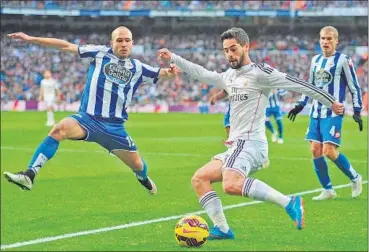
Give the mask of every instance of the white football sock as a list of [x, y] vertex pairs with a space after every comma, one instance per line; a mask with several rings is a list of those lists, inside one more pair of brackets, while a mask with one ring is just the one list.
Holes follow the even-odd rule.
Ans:
[[230, 229], [224, 214], [221, 202], [215, 191], [210, 191], [202, 196], [199, 200], [200, 203], [205, 210], [208, 215], [213, 222], [215, 226], [219, 227], [219, 228], [222, 232], [227, 233]]
[[284, 208], [287, 206], [291, 199], [290, 197], [283, 194], [268, 185], [261, 181], [257, 179], [251, 178], [246, 178], [243, 185], [242, 194], [243, 196], [252, 198], [261, 201], [268, 201], [279, 205]]
[[48, 111], [47, 114], [47, 121], [50, 122], [54, 122], [54, 115], [53, 111]]

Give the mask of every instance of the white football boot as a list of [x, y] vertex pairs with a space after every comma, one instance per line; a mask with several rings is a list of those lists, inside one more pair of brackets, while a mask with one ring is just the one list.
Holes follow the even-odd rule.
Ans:
[[138, 180], [146, 189], [151, 195], [155, 195], [157, 192], [157, 187], [155, 183], [150, 179], [150, 176], [149, 178], [148, 176], [146, 180], [142, 180], [142, 178], [137, 175], [136, 176]]
[[17, 185], [23, 190], [31, 190], [33, 186], [33, 183], [30, 177], [25, 174], [22, 171], [15, 174], [8, 172], [3, 172], [4, 176], [8, 181]]
[[336, 192], [332, 189], [325, 189], [320, 193], [321, 194], [312, 198], [312, 199], [317, 201], [321, 200], [325, 200], [332, 199], [336, 198], [337, 196]]
[[357, 175], [359, 176], [353, 181], [351, 181], [352, 189], [352, 198], [355, 198], [359, 196], [362, 192], [362, 177], [361, 175]]
[[276, 142], [277, 140], [277, 134], [275, 133], [273, 134], [272, 135], [272, 139], [271, 137], [272, 142]]
[[278, 138], [277, 143], [279, 144], [283, 144], [284, 142], [283, 138]]

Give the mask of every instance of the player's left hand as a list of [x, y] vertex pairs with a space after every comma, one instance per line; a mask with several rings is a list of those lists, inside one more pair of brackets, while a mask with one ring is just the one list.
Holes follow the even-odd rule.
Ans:
[[164, 49], [160, 49], [158, 52], [158, 56], [163, 60], [171, 60], [172, 54], [167, 48], [162, 48]]
[[363, 124], [360, 112], [354, 112], [353, 118], [355, 121], [356, 122], [359, 124], [359, 131], [362, 131], [363, 129]]

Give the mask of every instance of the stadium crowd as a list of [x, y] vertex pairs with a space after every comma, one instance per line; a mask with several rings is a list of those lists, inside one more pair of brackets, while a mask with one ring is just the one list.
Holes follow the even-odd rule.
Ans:
[[[83, 90], [88, 60], [80, 60], [77, 55], [70, 54], [10, 40], [3, 34], [1, 41], [1, 98], [3, 102], [16, 99], [21, 100], [28, 100], [37, 99], [39, 92], [39, 85], [44, 71], [49, 69], [53, 72], [53, 76], [60, 84], [60, 90], [63, 95], [62, 100], [70, 103], [79, 100]], [[216, 36], [200, 34], [198, 35], [148, 36], [135, 38], [135, 44], [141, 47], [141, 52], [134, 53], [134, 57], [145, 63], [155, 66], [164, 66], [158, 60], [156, 54], [157, 49], [165, 47], [169, 48], [192, 61], [200, 64], [208, 69], [220, 72], [228, 68], [228, 64], [221, 50], [221, 45]], [[266, 62], [282, 71], [286, 72], [304, 79], [308, 79], [310, 60], [313, 55], [319, 52], [319, 45], [315, 36], [282, 36], [262, 35], [251, 42], [251, 57], [254, 62]], [[173, 81], [160, 81], [160, 85], [142, 85], [134, 102], [142, 104], [164, 101], [169, 105], [189, 103], [200, 101], [201, 97], [210, 95], [211, 87], [190, 79], [185, 74]], [[63, 33], [46, 34], [46, 36], [64, 39], [77, 44], [104, 44], [109, 41], [109, 37], [98, 34], [81, 35], [77, 36]], [[348, 52], [356, 65], [359, 81], [362, 87], [368, 87], [368, 79], [367, 56], [362, 57], [353, 50]], [[349, 46], [368, 46], [368, 41], [366, 36], [345, 37], [342, 33], [339, 50]], [[289, 101], [296, 100], [295, 93], [285, 98]]]
[[261, 1], [202, 1], [198, 0], [186, 1], [136, 1], [132, 0], [87, 1], [71, 0], [67, 1], [63, 0], [56, 0], [38, 1], [34, 0], [20, 1], [14, 1], [2, 0], [2, 7], [14, 7], [46, 9], [92, 9], [115, 10], [138, 10], [142, 9], [163, 10], [210, 10], [233, 9], [263, 10], [270, 9], [290, 9], [291, 7], [304, 10], [309, 9], [329, 7], [368, 7], [368, 2], [364, 0], [359, 1], [345, 0], [303, 0], [293, 1], [289, 0]]

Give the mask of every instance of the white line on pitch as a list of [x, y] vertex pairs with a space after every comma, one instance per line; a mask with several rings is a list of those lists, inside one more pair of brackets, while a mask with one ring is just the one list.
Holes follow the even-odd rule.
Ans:
[[[121, 225], [90, 230], [87, 230], [74, 233], [64, 234], [56, 236], [47, 237], [21, 242], [5, 245], [1, 245], [1, 250], [5, 249], [14, 248], [43, 243], [64, 239], [81, 236], [93, 234], [97, 233], [101, 233], [115, 230], [126, 229], [132, 227], [145, 225], [155, 223], [167, 221], [180, 218], [184, 216], [193, 214], [198, 215], [206, 213], [204, 210], [199, 211], [166, 217], [149, 220], [129, 223]], [[252, 201], [250, 202], [230, 205], [223, 207], [224, 210], [242, 207], [262, 203], [262, 201]], [[289, 195], [304, 195], [322, 191], [321, 187], [313, 190], [304, 191]], [[347, 187], [351, 186], [351, 184], [341, 184], [343, 185], [334, 186], [335, 189]], [[363, 181], [363, 184], [367, 184], [369, 181]]]
[[[167, 156], [171, 156], [204, 157], [209, 157], [209, 158], [216, 154], [217, 153], [211, 154], [207, 154], [185, 153], [177, 153], [155, 152], [141, 152], [145, 155]], [[89, 153], [93, 152], [98, 153], [108, 153], [107, 151], [101, 150], [87, 150], [75, 149], [61, 148], [57, 150], [59, 151], [58, 152], [81, 153]], [[303, 157], [270, 157], [271, 160], [301, 160], [308, 161], [312, 160], [311, 158]], [[8, 146], [1, 146], [1, 149], [4, 150], [26, 151], [28, 151], [32, 152], [36, 150], [32, 148], [27, 148]], [[367, 163], [367, 160], [363, 159], [364, 160], [358, 160], [350, 159], [351, 162], [358, 163]]]

